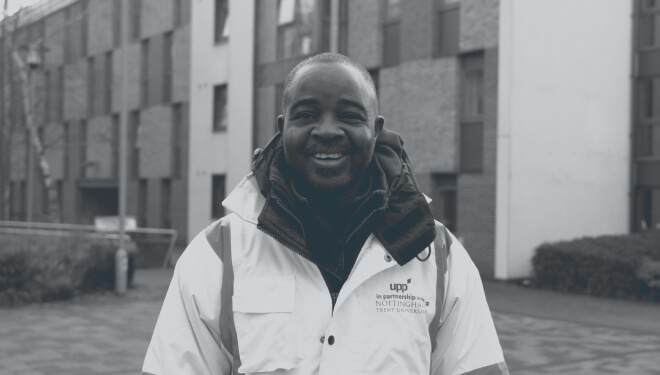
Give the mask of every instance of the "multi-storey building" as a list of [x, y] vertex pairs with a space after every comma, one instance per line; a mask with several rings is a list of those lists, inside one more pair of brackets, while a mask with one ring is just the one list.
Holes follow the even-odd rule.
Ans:
[[[249, 169], [253, 149], [264, 145], [275, 133], [283, 83], [289, 70], [305, 57], [324, 51], [342, 52], [363, 64], [374, 78], [386, 127], [401, 133], [421, 187], [431, 198], [434, 215], [458, 235], [485, 277], [510, 278], [528, 276], [534, 248], [545, 241], [643, 229], [660, 225], [660, 136], [660, 70], [660, 0], [611, 1], [432, 0], [131, 0], [129, 60], [129, 146], [130, 173], [129, 213], [143, 226], [174, 226], [188, 240], [222, 212], [221, 200]], [[116, 131], [120, 50], [115, 32], [122, 27], [115, 8], [118, 1], [70, 0], [29, 22], [23, 19], [13, 37], [17, 46], [35, 35], [44, 35], [44, 65], [32, 74], [45, 113], [44, 139], [52, 132], [68, 141], [48, 150], [62, 198], [66, 221], [89, 221], [93, 215], [116, 213]], [[12, 210], [14, 217], [25, 216], [25, 148], [24, 144], [11, 152], [21, 167], [12, 168]]]
[[275, 131], [275, 117], [280, 111], [282, 84], [289, 69], [310, 54], [328, 50], [343, 53], [362, 63], [371, 73], [377, 86], [381, 113], [385, 118], [385, 126], [401, 133], [422, 189], [433, 199], [431, 207], [434, 214], [461, 238], [484, 277], [514, 278], [529, 275], [534, 248], [544, 241], [569, 239], [577, 236], [627, 232], [629, 220], [630, 162], [629, 124], [631, 57], [632, 1], [602, 3], [596, 0], [571, 1], [467, 0], [279, 0], [257, 0], [255, 51], [255, 146], [263, 145]]

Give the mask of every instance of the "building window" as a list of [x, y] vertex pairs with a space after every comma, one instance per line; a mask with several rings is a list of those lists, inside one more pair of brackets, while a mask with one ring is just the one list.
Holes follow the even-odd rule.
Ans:
[[132, 41], [136, 41], [140, 39], [141, 35], [141, 26], [142, 0], [131, 0], [130, 3], [132, 7], [130, 12], [131, 18], [131, 32], [130, 36]]
[[222, 206], [222, 202], [225, 197], [225, 175], [212, 175], [212, 218], [215, 219], [221, 218], [224, 214], [224, 207]]
[[227, 96], [227, 85], [225, 84], [223, 85], [218, 85], [214, 87], [213, 100], [213, 132], [223, 132], [227, 130], [228, 123]]
[[172, 170], [171, 174], [173, 178], [177, 179], [182, 177], [183, 155], [183, 146], [184, 142], [183, 137], [184, 122], [183, 105], [182, 103], [177, 103], [172, 106], [172, 127], [171, 131], [172, 149], [172, 160], [171, 164]]
[[80, 120], [79, 125], [79, 145], [80, 143], [79, 153], [80, 177], [83, 178], [87, 177], [87, 173], [86, 173], [88, 165], [87, 162], [87, 148], [89, 143], [88, 140], [88, 129], [86, 120]]
[[635, 230], [660, 229], [660, 189], [656, 188], [638, 188], [636, 195], [636, 208], [637, 216], [635, 222]]
[[148, 201], [147, 203], [148, 195], [148, 179], [139, 179], [138, 188], [138, 226], [143, 228], [147, 227], [148, 211]]
[[122, 6], [121, 8], [122, 0], [116, 0], [111, 3], [113, 3], [113, 43], [114, 47], [118, 47], [121, 45], [122, 35], [122, 30], [121, 26], [122, 22]]
[[88, 75], [87, 80], [87, 87], [88, 91], [87, 96], [87, 113], [89, 117], [93, 116], [95, 113], [95, 104], [96, 100], [95, 93], [96, 88], [95, 75], [95, 64], [94, 57], [89, 57], [87, 60], [87, 71]]
[[168, 178], [163, 178], [161, 181], [161, 200], [160, 204], [161, 210], [161, 220], [162, 218], [161, 226], [164, 228], [171, 228], [172, 224], [171, 223], [171, 180]]
[[455, 174], [432, 174], [431, 202], [430, 207], [433, 214], [434, 218], [444, 224], [450, 231], [454, 232], [456, 231], [457, 213], [457, 204], [456, 181], [457, 179]]
[[481, 172], [483, 168], [483, 135], [484, 113], [484, 83], [483, 52], [461, 56], [460, 91], [460, 148], [460, 170], [463, 172]]
[[88, 32], [88, 20], [87, 1], [83, 0], [72, 4], [65, 9], [65, 23], [64, 27], [65, 43], [64, 47], [65, 53], [65, 62], [72, 62], [78, 58], [86, 56], [87, 52]]
[[637, 158], [660, 158], [660, 77], [645, 77], [638, 80], [639, 93], [638, 97], [639, 101], [638, 106], [638, 125], [636, 130], [638, 143], [637, 148]]
[[228, 40], [230, 30], [229, 29], [229, 0], [215, 0], [215, 26], [214, 30], [215, 40], [216, 43]]
[[70, 157], [70, 150], [71, 146], [70, 139], [70, 124], [66, 121], [63, 125], [63, 146], [62, 144], [63, 152], [62, 154], [63, 158], [63, 166], [62, 164], [63, 172], [63, 179], [69, 179]]
[[115, 179], [119, 177], [119, 141], [120, 133], [119, 135], [120, 125], [120, 118], [118, 114], [112, 115], [112, 120], [111, 124], [112, 128], [111, 134], [112, 162], [112, 175]]
[[383, 16], [383, 66], [390, 66], [398, 64], [400, 59], [400, 24], [401, 4], [401, 0], [388, 0], [384, 1]]
[[134, 178], [139, 178], [140, 174], [140, 170], [139, 166], [140, 162], [140, 114], [139, 110], [135, 110], [129, 113], [129, 129], [128, 129], [130, 153], [131, 154], [130, 158], [131, 176]]
[[112, 110], [113, 74], [113, 62], [112, 51], [107, 51], [105, 54], [105, 61], [104, 66], [105, 70], [104, 79], [104, 91], [103, 99], [104, 97], [103, 106], [103, 113], [106, 114], [110, 113]]
[[144, 39], [141, 44], [141, 66], [140, 70], [141, 88], [140, 94], [141, 98], [141, 102], [143, 106], [148, 106], [149, 88], [149, 39]]
[[162, 100], [163, 103], [168, 103], [171, 99], [172, 88], [173, 66], [173, 46], [172, 33], [171, 31], [164, 34], [163, 41], [163, 77]]
[[655, 48], [660, 47], [660, 1], [644, 0], [641, 8], [638, 25], [639, 29], [639, 42], [640, 48], [646, 49], [647, 48]]
[[174, 0], [173, 13], [173, 27], [176, 28], [181, 27], [183, 23], [182, 21], [183, 19], [183, 0]]
[[57, 70], [57, 82], [55, 94], [55, 98], [57, 98], [57, 102], [55, 107], [56, 113], [55, 117], [57, 122], [61, 122], [64, 117], [64, 100], [66, 93], [64, 83], [64, 69], [61, 65]]
[[448, 56], [457, 54], [459, 49], [459, 36], [460, 30], [459, 26], [460, 18], [459, 5], [457, 2], [450, 4], [445, 4], [445, 0], [439, 0], [437, 5], [436, 20], [436, 29], [435, 52], [435, 56]]
[[[51, 109], [50, 111], [52, 97], [51, 92], [51, 74], [49, 70], [44, 70], [44, 108], [43, 106], [44, 119], [47, 123], [51, 121]], [[4, 87], [3, 82], [1, 77], [0, 80], [0, 87]], [[4, 67], [0, 67], [0, 72], [4, 72]]]
[[81, 10], [80, 11], [81, 13], [79, 22], [80, 34], [81, 52], [81, 56], [86, 56], [88, 52], [88, 34], [89, 30], [88, 17], [88, 0], [82, 0], [80, 3]]
[[349, 20], [348, 15], [348, 0], [339, 0], [338, 33], [338, 42], [337, 49], [338, 53], [346, 55], [348, 50], [348, 24]]
[[278, 59], [288, 59], [308, 55], [322, 51], [327, 50], [329, 46], [329, 17], [330, 9], [328, 0], [279, 0], [278, 11], [277, 31], [278, 35], [277, 40], [277, 51]]

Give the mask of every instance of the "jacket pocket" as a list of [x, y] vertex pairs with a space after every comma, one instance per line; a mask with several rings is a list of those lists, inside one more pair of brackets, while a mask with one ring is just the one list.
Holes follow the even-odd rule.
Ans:
[[296, 354], [295, 329], [293, 318], [295, 299], [295, 280], [294, 275], [286, 276], [254, 277], [235, 280], [233, 300], [233, 308], [241, 365], [238, 370], [240, 373], [268, 372], [293, 369], [295, 365]]

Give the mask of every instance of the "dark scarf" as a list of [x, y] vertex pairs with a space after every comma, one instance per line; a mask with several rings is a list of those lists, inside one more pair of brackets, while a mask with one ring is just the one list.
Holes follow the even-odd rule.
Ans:
[[[397, 133], [383, 129], [378, 136], [373, 159], [368, 169], [371, 178], [370, 191], [361, 192], [351, 207], [355, 209], [342, 239], [346, 248], [359, 250], [370, 233], [374, 234], [398, 263], [403, 266], [431, 244], [435, 237], [434, 221], [427, 203], [416, 182], [410, 162], [403, 148], [403, 141]], [[292, 186], [288, 168], [284, 156], [281, 134], [277, 133], [269, 142], [263, 151], [255, 155], [253, 170], [261, 192], [267, 200], [258, 220], [259, 228], [274, 237], [284, 245], [304, 257], [318, 264], [318, 257], [309, 252], [310, 242], [315, 242], [307, 233], [318, 231], [310, 227], [306, 228], [302, 223], [307, 221], [309, 213], [301, 210], [300, 201], [305, 198], [297, 196]], [[354, 261], [357, 256], [356, 252], [349, 257]]]

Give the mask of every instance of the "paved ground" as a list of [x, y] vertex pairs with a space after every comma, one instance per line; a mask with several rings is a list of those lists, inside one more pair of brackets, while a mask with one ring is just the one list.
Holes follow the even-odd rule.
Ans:
[[[484, 285], [511, 373], [528, 375], [537, 374], [660, 374], [660, 304], [654, 304], [566, 295], [553, 292], [528, 289], [504, 283], [489, 282]], [[138, 373], [172, 270], [137, 270], [136, 285], [125, 298], [118, 298], [111, 294], [81, 298], [74, 301], [0, 309], [0, 375], [31, 375], [56, 374], [79, 375], [103, 374], [108, 375]]]

